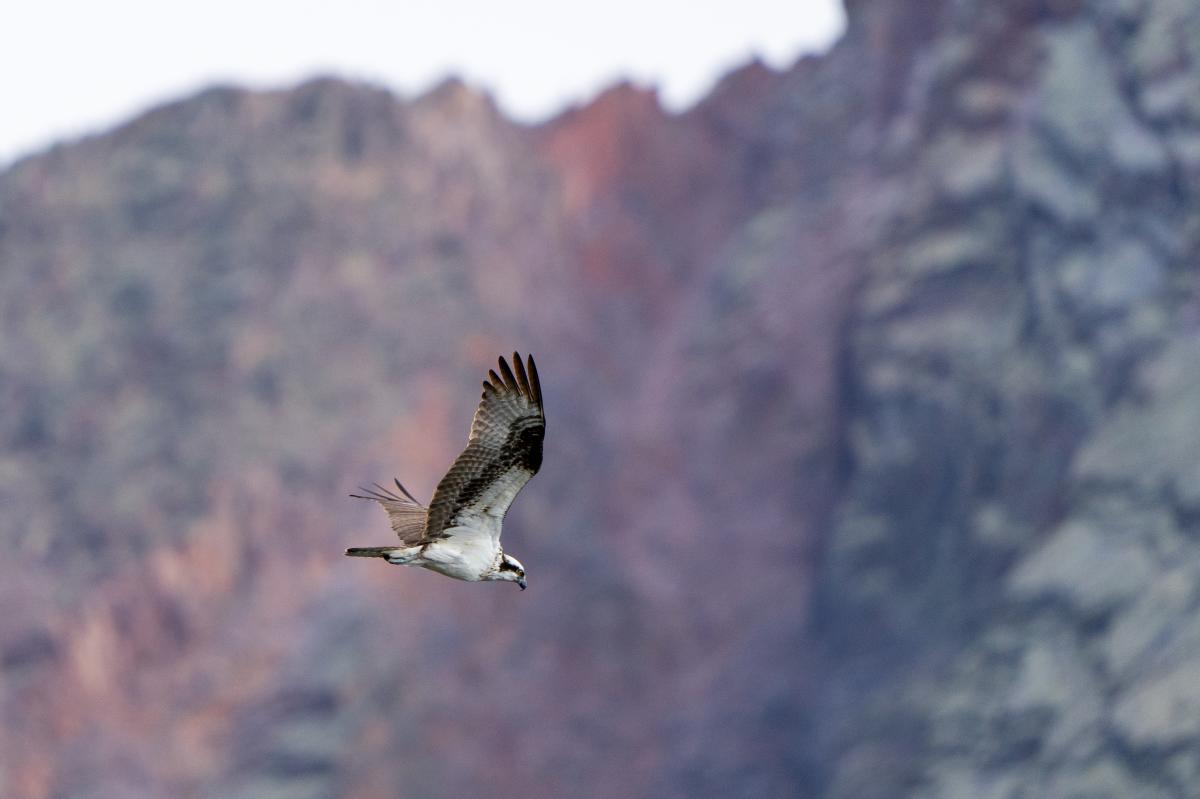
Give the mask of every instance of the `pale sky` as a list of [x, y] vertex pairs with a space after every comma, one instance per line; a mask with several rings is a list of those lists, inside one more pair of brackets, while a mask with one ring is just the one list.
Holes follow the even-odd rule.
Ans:
[[566, 0], [339, 0], [215, 0], [186, 4], [149, 0], [44, 0], [11, 4], [2, 15], [4, 32], [0, 39], [0, 165], [59, 140], [106, 129], [158, 103], [184, 96], [216, 81], [254, 87], [283, 87], [319, 73], [368, 80], [407, 95], [417, 94], [451, 73], [492, 92], [511, 115], [526, 121], [539, 120], [623, 77], [658, 86], [665, 104], [678, 110], [700, 98], [723, 72], [756, 56], [780, 69], [801, 55], [826, 49], [844, 29], [841, 0], [609, 0], [583, 3]]

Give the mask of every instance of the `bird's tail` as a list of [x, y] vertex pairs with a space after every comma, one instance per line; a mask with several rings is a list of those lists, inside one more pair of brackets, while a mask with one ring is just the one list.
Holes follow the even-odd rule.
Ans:
[[348, 548], [345, 552], [345, 556], [360, 557], [377, 557], [387, 559], [391, 553], [404, 549], [406, 547], [385, 546], [383, 547], [372, 547]]

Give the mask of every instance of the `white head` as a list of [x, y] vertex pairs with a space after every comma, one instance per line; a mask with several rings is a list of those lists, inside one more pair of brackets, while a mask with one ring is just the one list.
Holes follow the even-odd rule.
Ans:
[[502, 553], [498, 567], [488, 578], [490, 580], [499, 580], [516, 582], [523, 591], [527, 587], [524, 568], [520, 562], [508, 555]]

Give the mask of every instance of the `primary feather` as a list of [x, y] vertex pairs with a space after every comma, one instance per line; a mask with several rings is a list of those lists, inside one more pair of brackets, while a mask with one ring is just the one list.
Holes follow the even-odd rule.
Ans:
[[483, 382], [483, 395], [472, 422], [468, 444], [439, 483], [429, 509], [427, 535], [440, 537], [461, 514], [487, 514], [501, 519], [518, 492], [540, 468], [545, 427], [540, 384], [533, 358], [528, 359], [528, 373], [515, 352], [516, 375], [503, 358], [499, 359], [500, 375], [490, 370], [488, 380]]

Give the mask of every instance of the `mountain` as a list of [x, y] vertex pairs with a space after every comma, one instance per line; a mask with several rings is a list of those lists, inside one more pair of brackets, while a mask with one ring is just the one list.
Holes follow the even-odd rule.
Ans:
[[[0, 795], [42, 797], [805, 796], [843, 798], [1189, 797], [1200, 776], [1200, 591], [1200, 10], [1173, 0], [851, 1], [846, 36], [828, 53], [779, 72], [749, 63], [684, 114], [665, 113], [653, 92], [623, 84], [539, 127], [507, 121], [486, 95], [453, 80], [414, 100], [332, 78], [268, 93], [221, 86], [154, 110], [113, 131], [25, 158], [0, 175], [0, 409]], [[512, 348], [536, 354], [549, 415], [544, 467], [509, 513], [504, 545], [528, 567], [529, 592], [346, 560], [342, 548], [388, 541], [383, 515], [345, 494], [394, 474], [423, 498], [461, 446], [485, 369]]]

